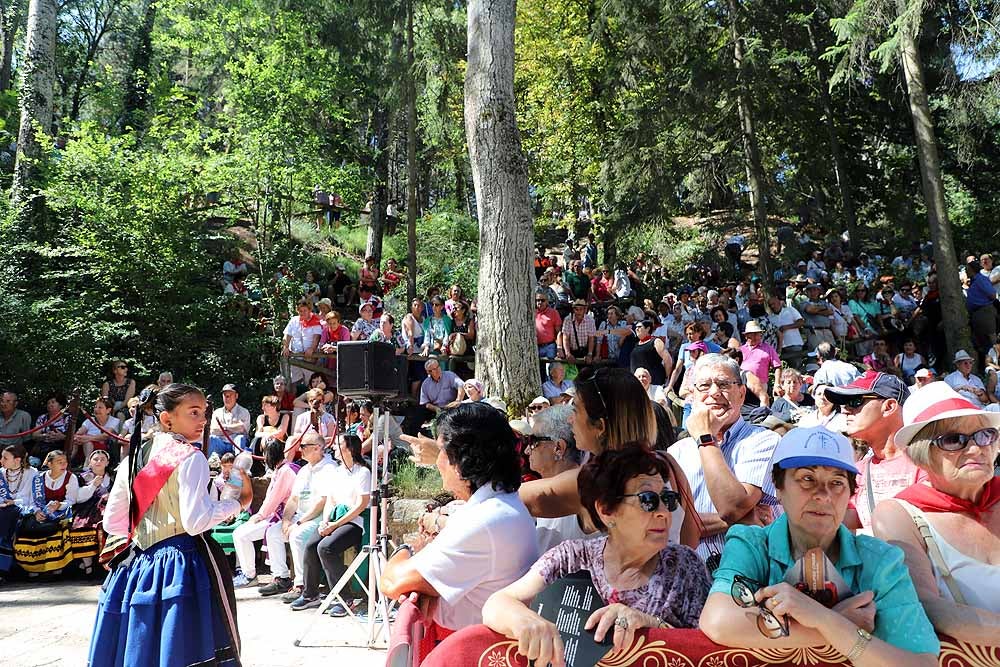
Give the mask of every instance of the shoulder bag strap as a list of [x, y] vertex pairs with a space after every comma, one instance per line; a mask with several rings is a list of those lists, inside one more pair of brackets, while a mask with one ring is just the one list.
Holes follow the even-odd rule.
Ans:
[[896, 502], [909, 514], [924, 541], [929, 558], [942, 577], [955, 602], [959, 604], [966, 604], [965, 599], [943, 557], [926, 519], [918, 509], [906, 501], [896, 498]]
[[870, 454], [866, 462], [865, 471], [865, 476], [867, 500], [869, 515], [873, 514], [875, 505], [870, 470], [872, 457]]

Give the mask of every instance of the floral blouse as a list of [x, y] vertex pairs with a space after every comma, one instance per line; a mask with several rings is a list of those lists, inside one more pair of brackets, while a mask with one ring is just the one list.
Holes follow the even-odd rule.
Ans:
[[608, 581], [604, 566], [604, 552], [608, 537], [595, 539], [565, 541], [544, 553], [531, 568], [542, 577], [547, 585], [562, 577], [583, 570], [588, 571], [598, 592], [606, 602], [624, 604], [638, 611], [656, 616], [675, 628], [695, 628], [712, 584], [704, 563], [693, 550], [683, 545], [671, 544], [661, 551], [659, 563], [646, 584], [637, 589], [615, 591]]

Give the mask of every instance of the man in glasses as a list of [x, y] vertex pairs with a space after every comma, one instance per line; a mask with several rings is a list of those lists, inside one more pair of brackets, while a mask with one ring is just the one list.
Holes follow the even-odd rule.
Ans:
[[692, 411], [685, 424], [689, 435], [670, 449], [689, 480], [695, 505], [705, 526], [705, 533], [697, 550], [702, 559], [717, 561], [725, 541], [725, 533], [731, 525], [739, 523], [768, 524], [780, 507], [771, 478], [770, 458], [780, 438], [776, 433], [748, 423], [740, 415], [747, 391], [740, 368], [736, 361], [720, 354], [701, 355], [688, 372], [693, 374], [691, 385]]
[[535, 324], [539, 358], [557, 358], [557, 352], [561, 349], [561, 339], [562, 319], [557, 311], [551, 307], [549, 299], [545, 292], [540, 290], [535, 292]]
[[899, 492], [926, 477], [893, 442], [893, 437], [903, 425], [902, 406], [911, 393], [900, 378], [891, 374], [869, 371], [848, 385], [827, 388], [825, 395], [829, 401], [839, 406], [845, 417], [847, 437], [867, 443], [869, 451], [858, 463], [859, 474], [857, 487], [843, 521], [848, 528], [870, 534], [872, 511], [879, 501], [893, 497]]

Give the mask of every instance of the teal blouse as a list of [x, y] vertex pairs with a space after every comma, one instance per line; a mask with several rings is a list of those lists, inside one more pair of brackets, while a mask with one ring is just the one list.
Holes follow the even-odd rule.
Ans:
[[[876, 608], [874, 636], [896, 647], [918, 653], [939, 653], [940, 647], [937, 636], [919, 600], [905, 564], [902, 550], [873, 537], [853, 534], [841, 525], [837, 537], [841, 549], [836, 568], [854, 594], [869, 590], [873, 591]], [[787, 572], [794, 564], [789, 536], [787, 515], [782, 515], [767, 527], [734, 525], [728, 531], [720, 565], [716, 571], [710, 593], [720, 592], [730, 595], [734, 576], [739, 574], [769, 586], [782, 582]]]

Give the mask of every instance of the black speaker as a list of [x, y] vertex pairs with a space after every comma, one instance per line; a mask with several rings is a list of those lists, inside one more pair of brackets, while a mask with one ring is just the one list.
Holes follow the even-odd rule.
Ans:
[[337, 349], [337, 391], [341, 396], [357, 397], [396, 396], [400, 387], [399, 370], [395, 349], [391, 344], [380, 342], [362, 341], [338, 342]]

